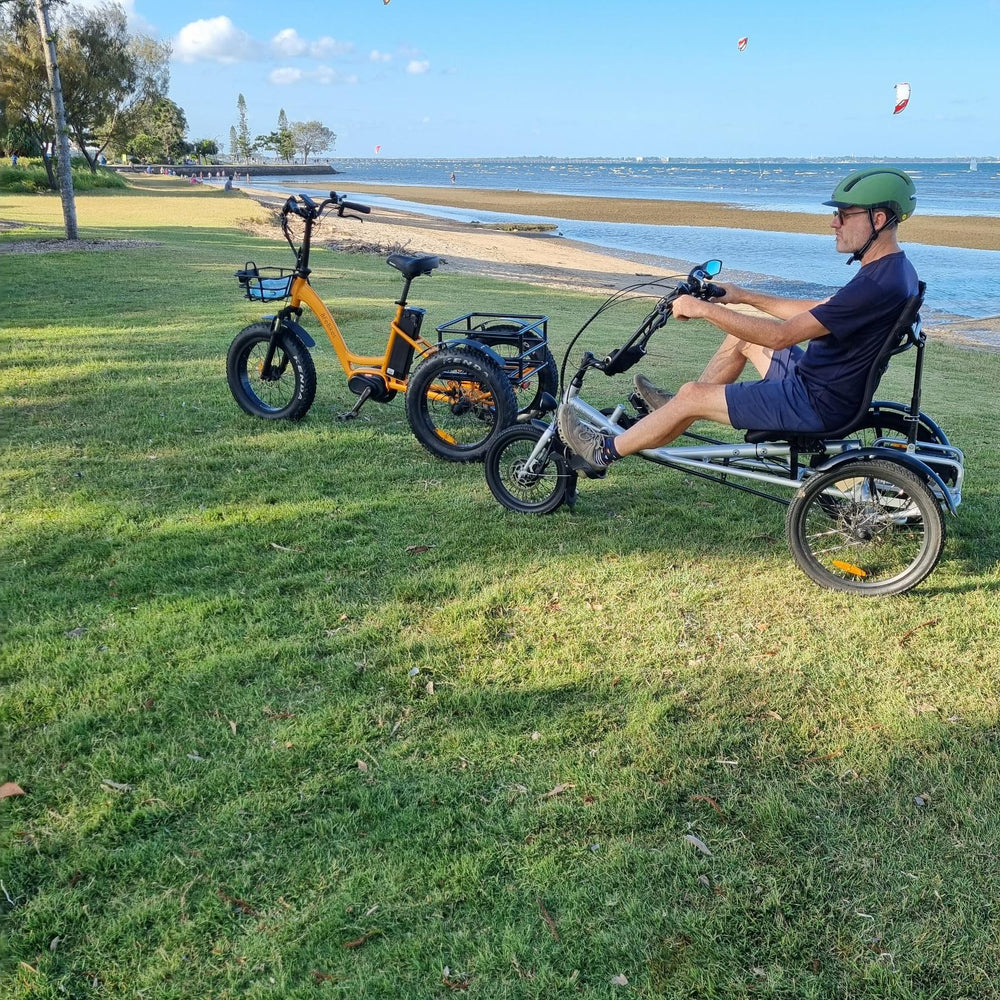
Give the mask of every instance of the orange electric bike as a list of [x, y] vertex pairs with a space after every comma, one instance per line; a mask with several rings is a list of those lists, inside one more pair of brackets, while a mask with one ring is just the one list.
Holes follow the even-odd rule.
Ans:
[[[233, 341], [227, 355], [227, 381], [236, 401], [245, 412], [266, 419], [301, 419], [310, 409], [316, 393], [316, 369], [309, 351], [316, 343], [300, 322], [305, 308], [312, 312], [328, 336], [358, 402], [339, 419], [354, 419], [367, 401], [387, 403], [400, 391], [406, 394], [406, 415], [416, 439], [433, 454], [451, 461], [481, 460], [497, 434], [520, 417], [528, 420], [553, 406], [558, 383], [556, 367], [547, 343], [547, 317], [471, 312], [438, 326], [435, 343], [420, 334], [426, 310], [408, 305], [407, 299], [412, 281], [439, 267], [439, 257], [392, 254], [386, 262], [401, 273], [403, 282], [383, 354], [372, 357], [351, 352], [330, 310], [310, 285], [310, 250], [314, 226], [328, 208], [343, 218], [349, 212], [367, 214], [371, 208], [332, 193], [318, 204], [306, 194], [288, 198], [281, 210], [282, 231], [295, 256], [295, 268], [259, 267], [251, 261], [235, 273], [240, 286], [251, 301], [290, 302], [271, 315], [244, 328]], [[299, 245], [289, 225], [292, 217], [303, 220]]]

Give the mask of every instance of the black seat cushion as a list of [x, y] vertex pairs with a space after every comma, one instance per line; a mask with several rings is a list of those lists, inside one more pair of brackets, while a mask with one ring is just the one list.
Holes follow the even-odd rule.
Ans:
[[429, 273], [440, 266], [440, 258], [436, 256], [410, 256], [399, 254], [393, 254], [387, 258], [387, 263], [398, 270], [407, 278], [412, 278]]

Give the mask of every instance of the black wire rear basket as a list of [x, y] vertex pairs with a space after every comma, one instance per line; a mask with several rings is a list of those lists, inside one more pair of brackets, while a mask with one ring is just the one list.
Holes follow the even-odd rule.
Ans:
[[294, 277], [294, 270], [278, 267], [259, 267], [252, 261], [246, 263], [243, 268], [234, 273], [245, 295], [249, 300], [266, 302], [282, 300], [288, 298], [292, 281]]

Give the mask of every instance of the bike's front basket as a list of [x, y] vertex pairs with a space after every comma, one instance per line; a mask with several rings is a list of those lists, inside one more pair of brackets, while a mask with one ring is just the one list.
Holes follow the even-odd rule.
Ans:
[[286, 299], [289, 295], [294, 274], [293, 270], [277, 267], [258, 267], [252, 262], [248, 262], [243, 269], [238, 270], [235, 275], [247, 298], [254, 301], [270, 302]]

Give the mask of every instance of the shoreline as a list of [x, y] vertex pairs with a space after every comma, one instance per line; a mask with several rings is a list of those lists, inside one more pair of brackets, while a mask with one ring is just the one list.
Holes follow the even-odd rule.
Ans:
[[[403, 209], [377, 207], [361, 222], [346, 222], [328, 217], [317, 232], [318, 239], [334, 250], [380, 254], [399, 253], [440, 255], [444, 273], [468, 274], [576, 291], [607, 294], [648, 277], [684, 277], [691, 263], [658, 255], [610, 249], [548, 233], [505, 231]], [[925, 329], [957, 345], [980, 350], [1000, 350], [1000, 315], [980, 318], [940, 313], [925, 319]], [[531, 198], [602, 202], [616, 199], [577, 199], [572, 196], [541, 196], [511, 191], [498, 209], [487, 203], [491, 193], [469, 188], [457, 193], [446, 189], [399, 189], [370, 185], [349, 192], [360, 201], [366, 192], [399, 197], [401, 192], [421, 191], [424, 204], [441, 204], [435, 192], [461, 195], [464, 205], [513, 214], [510, 204], [524, 205]], [[252, 187], [239, 189], [246, 196], [270, 208], [278, 209], [287, 196]], [[825, 217], [784, 213], [760, 213], [743, 210], [765, 231], [770, 216], [786, 216], [826, 224]], [[705, 208], [732, 215], [724, 206], [674, 202], [669, 207], [693, 206], [698, 218], [685, 220], [686, 225], [706, 224], [699, 210]], [[801, 230], [789, 228], [781, 231], [796, 232]]]
[[[713, 202], [561, 195], [517, 190], [363, 184], [350, 187], [350, 194], [358, 198], [367, 193], [415, 203], [508, 214], [586, 221], [739, 229], [787, 233], [826, 234], [830, 232], [828, 214], [746, 209]], [[919, 210], [900, 227], [901, 242], [1000, 251], [1000, 223], [996, 218], [975, 216], [920, 216]], [[302, 186], [311, 189], [329, 190], [323, 185], [310, 183]]]

